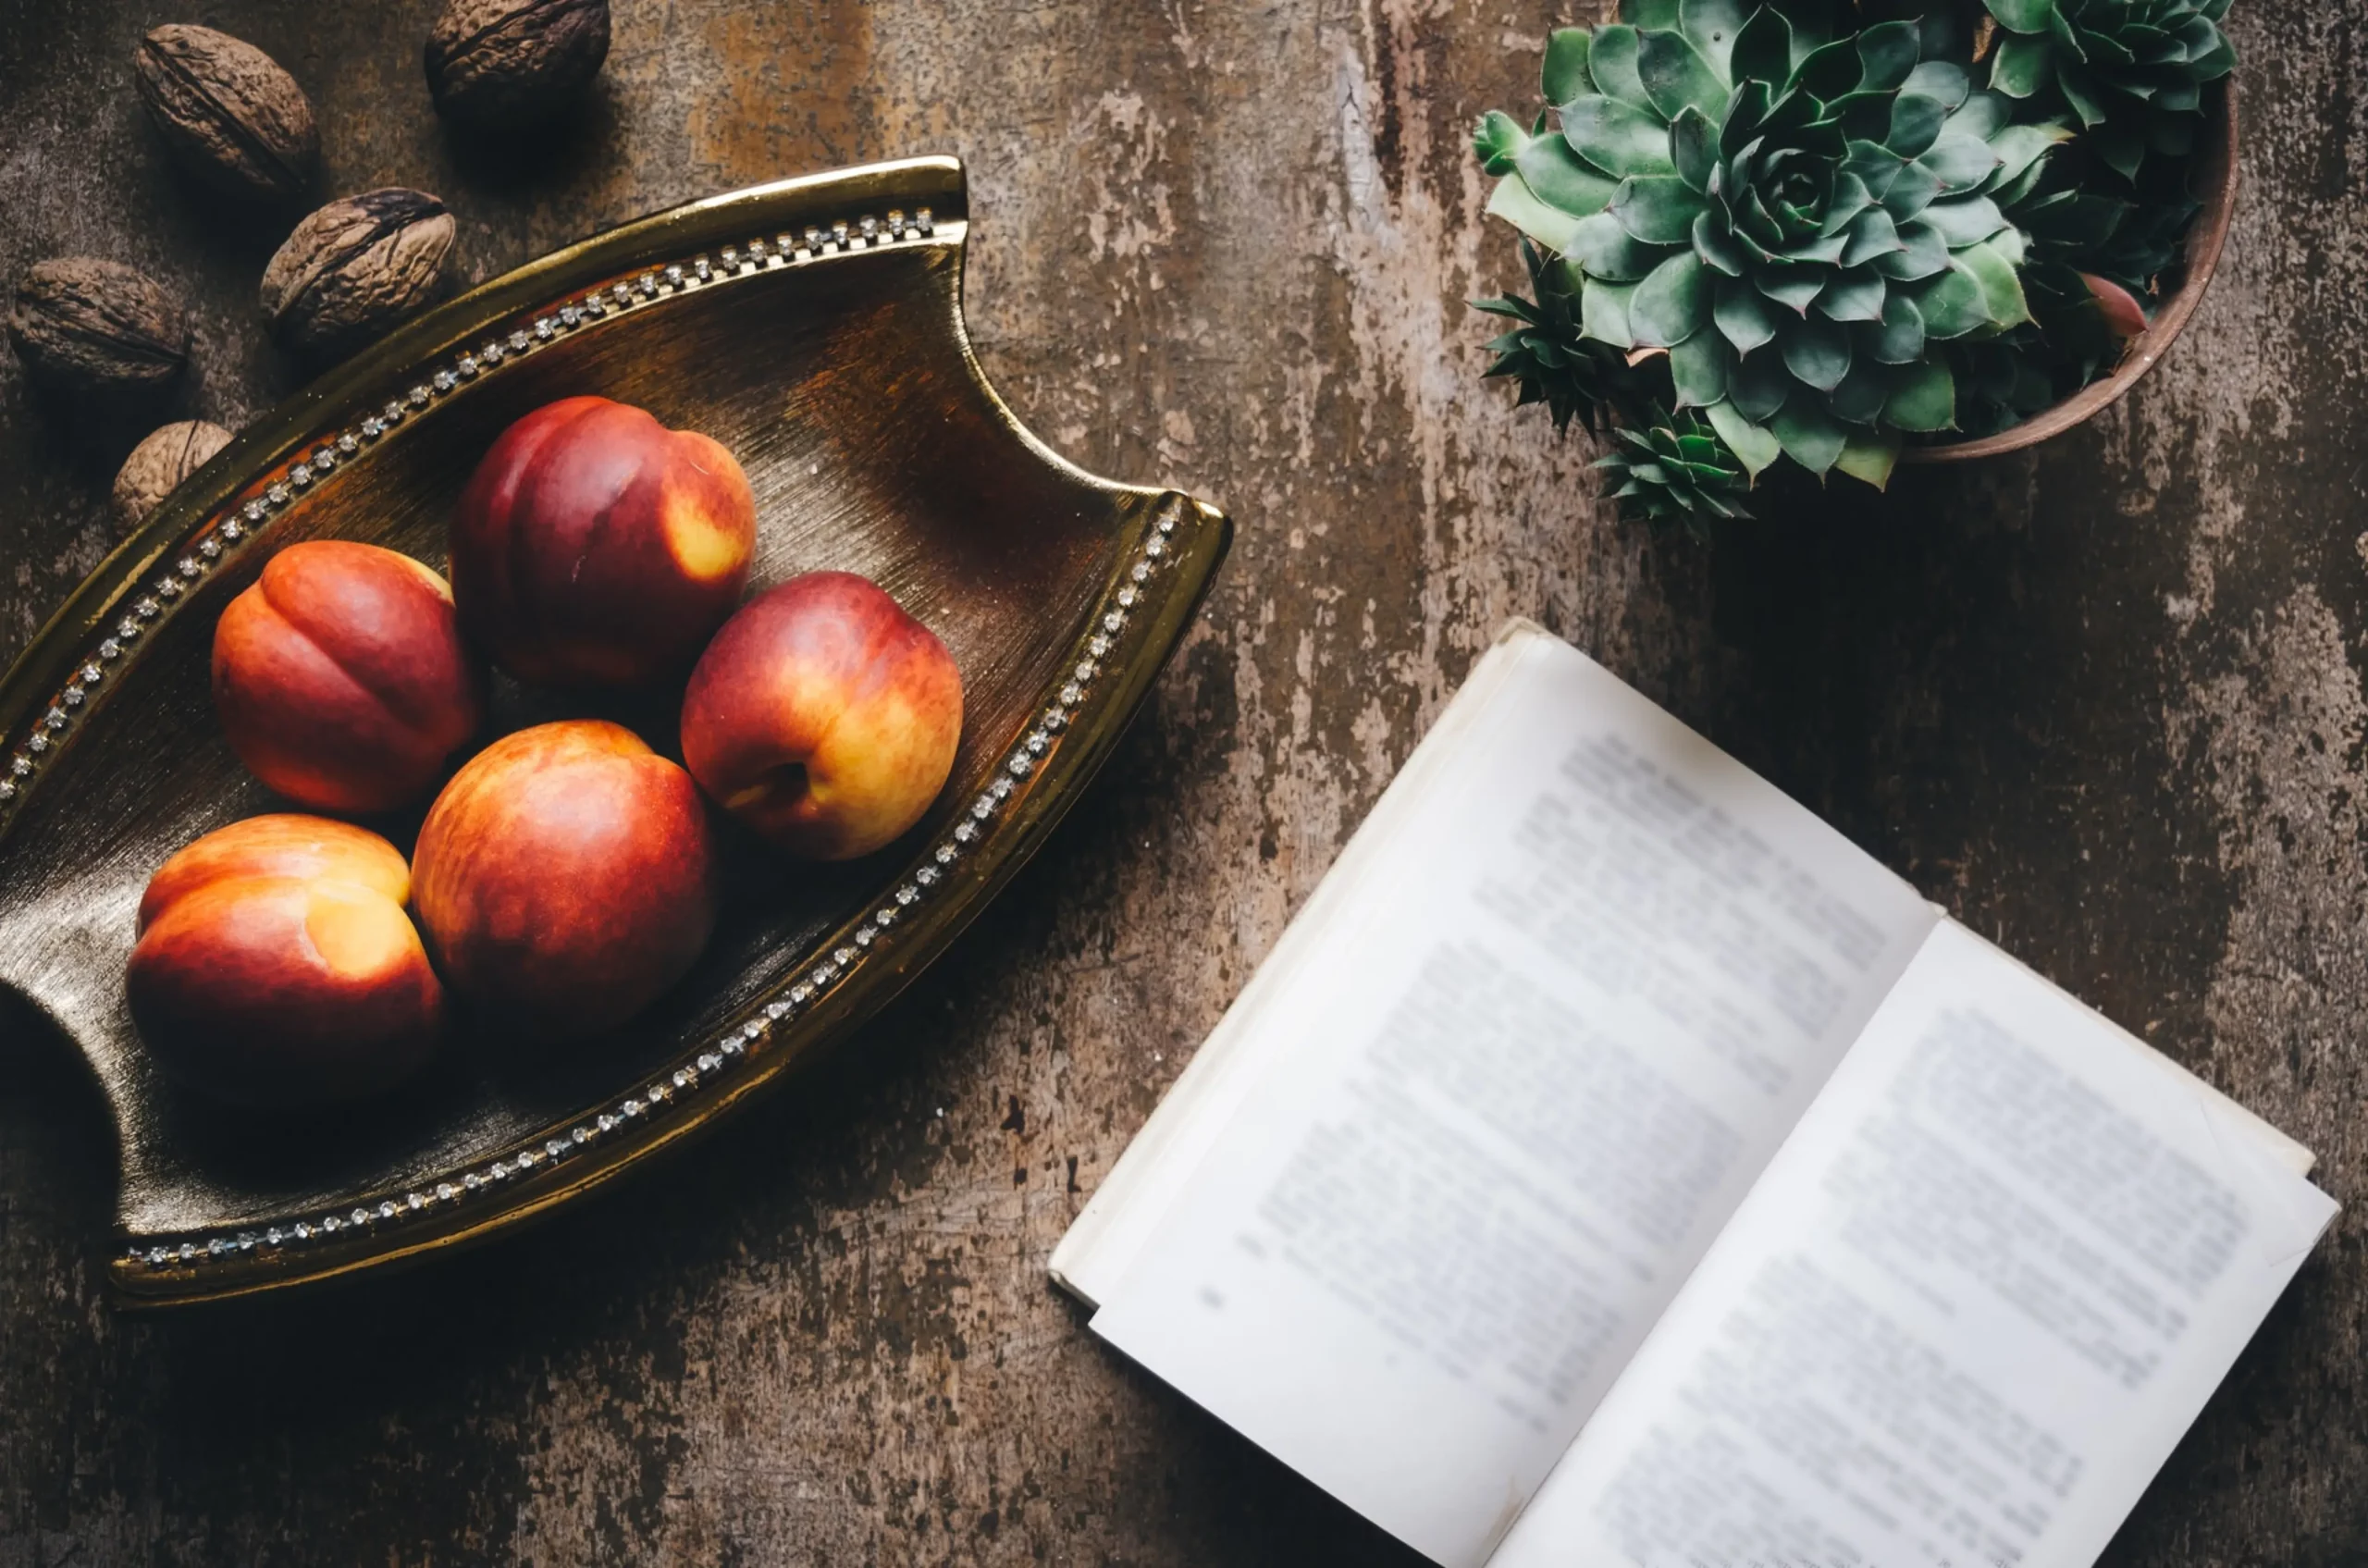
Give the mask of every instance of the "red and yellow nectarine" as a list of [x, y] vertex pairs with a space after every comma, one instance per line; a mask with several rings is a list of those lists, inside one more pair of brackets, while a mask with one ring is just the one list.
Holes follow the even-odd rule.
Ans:
[[396, 551], [350, 541], [311, 541], [291, 546], [272, 559], [258, 580], [228, 605], [216, 627], [212, 663], [213, 695], [225, 735], [242, 761], [273, 790], [315, 809], [360, 813], [388, 810], [424, 796], [439, 781], [452, 756], [480, 729], [485, 718], [484, 670], [462, 638], [450, 589], [435, 571]]
[[444, 1016], [443, 992], [403, 907], [411, 878], [401, 856], [388, 841], [356, 827], [316, 817], [285, 814], [252, 818], [202, 837], [170, 858], [153, 877], [141, 905], [139, 939], [127, 969], [128, 1000], [142, 1038], [169, 1075], [195, 1088], [244, 1104], [294, 1105], [354, 1099], [389, 1087], [418, 1068], [433, 1052]]
[[493, 1021], [541, 1039], [586, 1035], [620, 1024], [679, 980], [705, 945], [716, 915], [717, 875], [704, 804], [689, 776], [621, 726], [599, 721], [569, 721], [536, 726], [499, 739], [461, 769], [432, 806], [414, 846], [415, 909], [446, 982]]
[[848, 859], [879, 849], [913, 827], [943, 788], [959, 746], [963, 710], [961, 675], [943, 642], [875, 584], [854, 574], [825, 572], [793, 578], [752, 600], [719, 632], [693, 672], [684, 698], [681, 731], [685, 764], [710, 796], [769, 840], [797, 854], [823, 860]]
[[472, 476], [453, 515], [451, 571], [463, 623], [500, 665], [524, 682], [557, 686], [648, 685], [681, 673], [738, 602], [746, 585], [755, 541], [755, 505], [746, 475], [726, 448], [700, 433], [669, 430], [645, 410], [584, 395], [550, 403], [517, 420], [496, 440]]

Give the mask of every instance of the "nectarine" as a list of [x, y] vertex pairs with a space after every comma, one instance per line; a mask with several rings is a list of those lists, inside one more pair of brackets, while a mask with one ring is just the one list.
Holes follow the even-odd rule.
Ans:
[[871, 581], [848, 573], [813, 573], [785, 582], [751, 601], [719, 632], [693, 672], [684, 698], [681, 734], [686, 767], [713, 798], [771, 842], [798, 854], [826, 861], [851, 858], [882, 847], [914, 826], [944, 785], [959, 744], [963, 710], [961, 676], [944, 644]]
[[169, 1075], [199, 1090], [253, 1105], [292, 1105], [350, 1100], [390, 1087], [423, 1065], [435, 1047], [443, 1018], [443, 992], [403, 907], [411, 878], [401, 856], [388, 841], [346, 823], [293, 814], [253, 818], [207, 834], [168, 858], [152, 879], [140, 907], [140, 936], [126, 971], [129, 1001], [142, 1039]]
[[528, 683], [562, 686], [648, 685], [681, 673], [738, 602], [746, 585], [755, 540], [755, 506], [749, 485], [731, 452], [703, 434], [669, 430], [643, 409], [584, 395], [548, 404], [510, 425], [481, 461], [458, 503], [452, 521], [452, 576], [463, 623], [503, 668]]
[[678, 981], [701, 951], [714, 925], [718, 879], [704, 804], [689, 776], [618, 724], [570, 720], [529, 728], [499, 739], [462, 768], [431, 807], [414, 848], [415, 908], [445, 981], [492, 1019], [540, 1039], [585, 1035], [622, 1022]]
[[450, 589], [435, 571], [396, 551], [347, 541], [311, 541], [291, 546], [269, 561], [258, 580], [226, 607], [214, 635], [212, 677], [216, 710], [226, 735], [241, 760], [273, 790], [315, 809], [362, 813], [391, 809], [426, 795], [485, 720], [484, 670], [462, 638]]

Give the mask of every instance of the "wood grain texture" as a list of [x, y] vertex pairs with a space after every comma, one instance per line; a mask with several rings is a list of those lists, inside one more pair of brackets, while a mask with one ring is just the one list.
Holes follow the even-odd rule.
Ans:
[[[2328, 1190], [2356, 1205], [2368, 1183], [2362, 1101], [2368, 555], [2354, 431], [2368, 410], [2368, 228], [2360, 202], [2368, 19], [2356, 6], [2242, 0], [2247, 196], [2215, 292], [2165, 365], [2100, 425], [2024, 457], [1798, 504], [1713, 552], [1639, 537], [1588, 500], [1587, 452], [1476, 379], [1487, 330], [1461, 302], [1511, 280], [1509, 241], [1486, 226], [1463, 130], [1482, 107], [1525, 103], [1552, 8], [1537, 0], [1168, 0], [1016, 6], [1000, 0], [621, 0], [603, 86], [566, 137], [487, 150], [448, 138], [428, 110], [418, 55], [433, 6], [221, 0], [202, 16], [279, 57], [319, 109], [328, 192], [404, 183], [441, 194], [461, 217], [460, 265], [477, 278], [624, 216], [784, 172], [930, 150], [968, 159], [977, 219], [968, 316], [987, 369], [1032, 427], [1096, 472], [1206, 493], [1236, 513], [1238, 543], [1204, 619], [1117, 759], [1002, 907], [837, 1064], [683, 1159], [530, 1236], [428, 1272], [314, 1299], [150, 1321], [107, 1309], [98, 1261], [112, 1179], [98, 1103], [62, 1048], [12, 1015], [0, 1019], [0, 1565], [134, 1562], [1402, 1563], [1405, 1555], [1099, 1346], [1042, 1276], [1051, 1245], [1507, 614], [1536, 614], [1775, 779], [1964, 919], [2318, 1149]], [[130, 86], [131, 43], [166, 16], [120, 0], [0, 0], [0, 274], [59, 252], [110, 253], [179, 282], [198, 327], [187, 412], [236, 426], [294, 384], [255, 322], [254, 280], [280, 234], [194, 195], [177, 179]], [[2115, 1568], [2334, 1567], [2368, 1561], [2368, 1250], [2357, 1211], [2322, 1248], [2108, 1555]], [[12, 363], [0, 363], [0, 642], [16, 648], [107, 546], [106, 481], [134, 435], [68, 429], [35, 410]]]

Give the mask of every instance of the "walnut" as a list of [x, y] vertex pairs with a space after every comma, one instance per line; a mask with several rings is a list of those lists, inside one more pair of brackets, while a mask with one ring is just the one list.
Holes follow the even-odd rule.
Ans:
[[300, 194], [310, 182], [318, 160], [318, 137], [311, 105], [294, 80], [267, 55], [235, 37], [201, 26], [166, 25], [147, 33], [135, 54], [136, 83], [151, 117], [178, 160], [206, 182], [228, 193], [261, 200], [285, 200]]
[[325, 356], [340, 355], [431, 302], [442, 281], [455, 233], [455, 222], [442, 203], [429, 194], [402, 188], [385, 188], [332, 202], [302, 220], [271, 259], [262, 280], [261, 305], [276, 334], [290, 347]]
[[191, 420], [165, 425], [140, 442], [130, 454], [114, 481], [111, 504], [119, 528], [127, 530], [143, 518], [175, 488], [230, 440], [230, 431], [204, 420]]
[[154, 392], [172, 381], [186, 365], [190, 329], [180, 307], [162, 287], [133, 266], [92, 257], [65, 257], [36, 263], [18, 285], [9, 326], [16, 352], [32, 377], [68, 394], [120, 397]]
[[456, 123], [482, 129], [513, 128], [545, 118], [576, 96], [597, 75], [610, 48], [610, 24], [609, 0], [448, 0], [429, 35], [425, 56], [428, 84], [438, 112]]

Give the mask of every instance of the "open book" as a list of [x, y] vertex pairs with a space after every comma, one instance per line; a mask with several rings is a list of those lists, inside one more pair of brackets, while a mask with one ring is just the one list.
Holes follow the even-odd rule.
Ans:
[[1952, 920], [1834, 832], [1565, 643], [1517, 623], [1486, 656], [1054, 1253], [1054, 1278], [1094, 1306], [1093, 1331], [1354, 1509], [1449, 1568], [1908, 1568], [2090, 1565], [2334, 1216], [2303, 1149]]

